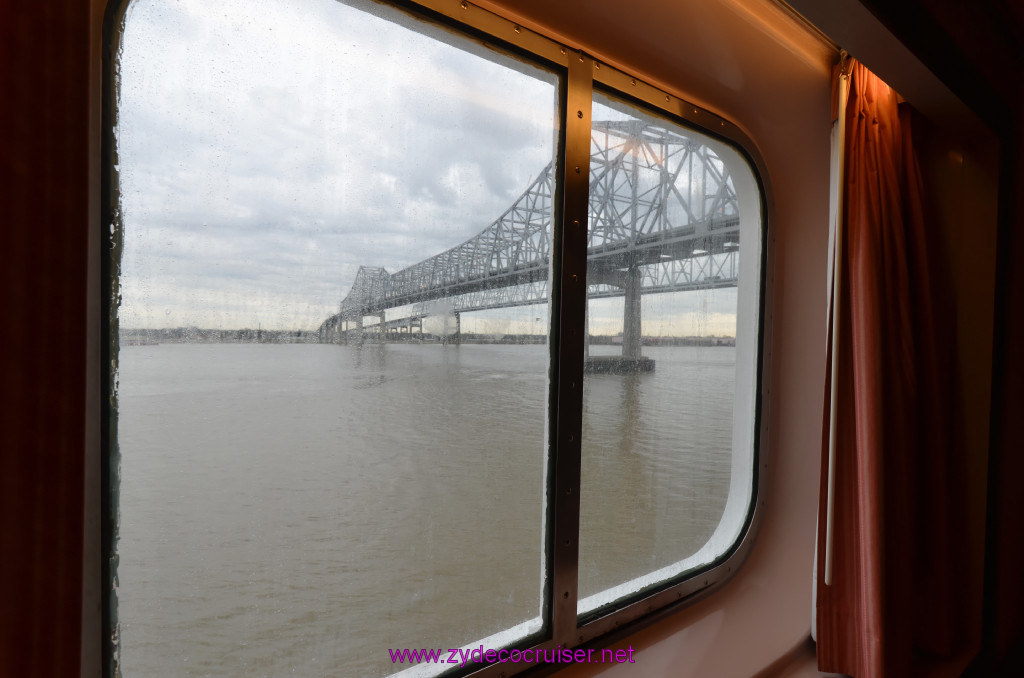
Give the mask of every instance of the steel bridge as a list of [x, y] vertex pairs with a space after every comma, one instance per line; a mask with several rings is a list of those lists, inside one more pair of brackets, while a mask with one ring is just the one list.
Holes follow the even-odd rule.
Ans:
[[[635, 120], [594, 122], [592, 128], [587, 282], [589, 298], [625, 296], [623, 356], [640, 357], [640, 294], [734, 286], [738, 283], [739, 211], [733, 183], [723, 159], [701, 141], [651, 123]], [[447, 312], [453, 313], [458, 329], [460, 313], [547, 302], [551, 251], [555, 165], [552, 161], [502, 215], [473, 238], [393, 274], [381, 267], [361, 266], [347, 296], [341, 301], [339, 312], [326, 320], [319, 329], [321, 341], [345, 341], [353, 329], [361, 342], [366, 317], [376, 317], [378, 332], [404, 328], [410, 332], [443, 301]], [[385, 311], [405, 306], [397, 318], [385, 319]]]

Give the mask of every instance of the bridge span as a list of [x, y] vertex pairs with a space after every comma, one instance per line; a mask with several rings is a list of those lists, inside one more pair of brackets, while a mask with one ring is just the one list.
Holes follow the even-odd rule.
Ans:
[[[639, 360], [641, 339], [640, 300], [641, 294], [736, 286], [738, 277], [739, 213], [734, 186], [725, 163], [710, 147], [695, 138], [642, 120], [594, 122], [592, 128], [587, 282], [589, 298], [625, 296], [623, 357]], [[338, 311], [319, 327], [320, 341], [345, 341], [352, 335], [362, 342], [365, 317], [373, 318], [381, 336], [390, 328], [405, 328], [410, 332], [441, 305], [454, 316], [457, 329], [461, 313], [547, 302], [550, 270], [555, 167], [550, 162], [516, 201], [502, 215], [473, 238], [393, 274], [381, 267], [361, 266]], [[388, 318], [384, 312], [400, 308]]]

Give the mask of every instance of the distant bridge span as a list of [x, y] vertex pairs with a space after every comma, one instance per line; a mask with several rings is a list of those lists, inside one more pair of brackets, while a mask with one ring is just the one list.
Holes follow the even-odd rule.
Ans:
[[[695, 139], [640, 120], [594, 122], [592, 130], [588, 254], [588, 296], [593, 297], [627, 296], [624, 354], [639, 356], [639, 296], [643, 293], [735, 286], [738, 277], [739, 213], [734, 186], [724, 161], [709, 147]], [[362, 329], [364, 316], [377, 316], [383, 324], [385, 310], [412, 305], [403, 316], [417, 320], [427, 315], [438, 300], [445, 299], [455, 313], [546, 302], [551, 251], [555, 163], [549, 163], [520, 197], [501, 216], [472, 239], [390, 275], [383, 267], [360, 266], [348, 295], [341, 302], [339, 311], [319, 327], [322, 341], [341, 336], [349, 322]]]

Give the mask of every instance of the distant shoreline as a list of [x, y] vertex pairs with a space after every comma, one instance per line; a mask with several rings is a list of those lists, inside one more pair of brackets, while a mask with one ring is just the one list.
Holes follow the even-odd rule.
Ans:
[[[124, 329], [119, 332], [119, 342], [121, 346], [136, 346], [178, 343], [268, 343], [283, 344], [306, 343], [321, 343], [317, 331], [299, 330], [267, 330], [246, 328], [233, 330], [190, 328]], [[666, 337], [646, 336], [642, 339], [643, 346], [735, 346], [735, 336], [703, 336]], [[548, 336], [536, 334], [487, 334], [463, 333], [458, 341], [467, 344], [545, 344]], [[391, 333], [386, 339], [386, 343], [454, 343], [454, 337], [429, 334], [417, 335]], [[595, 335], [590, 337], [590, 345], [621, 346], [622, 335]], [[372, 327], [367, 329], [365, 341], [370, 342], [376, 341], [377, 335]]]

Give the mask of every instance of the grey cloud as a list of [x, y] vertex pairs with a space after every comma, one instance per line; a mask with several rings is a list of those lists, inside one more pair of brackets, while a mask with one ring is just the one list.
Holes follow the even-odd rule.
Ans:
[[162, 327], [189, 318], [192, 324], [225, 327], [248, 325], [256, 313], [264, 324], [312, 328], [335, 309], [360, 264], [383, 266], [392, 272], [455, 245], [485, 229], [531, 182], [552, 156], [554, 91], [493, 63], [473, 58], [330, 0], [294, 4], [298, 12], [286, 17], [287, 2], [248, 18], [225, 18], [233, 6], [188, 1], [174, 4], [136, 0], [128, 24], [123, 55], [119, 138], [124, 224], [124, 323]]

